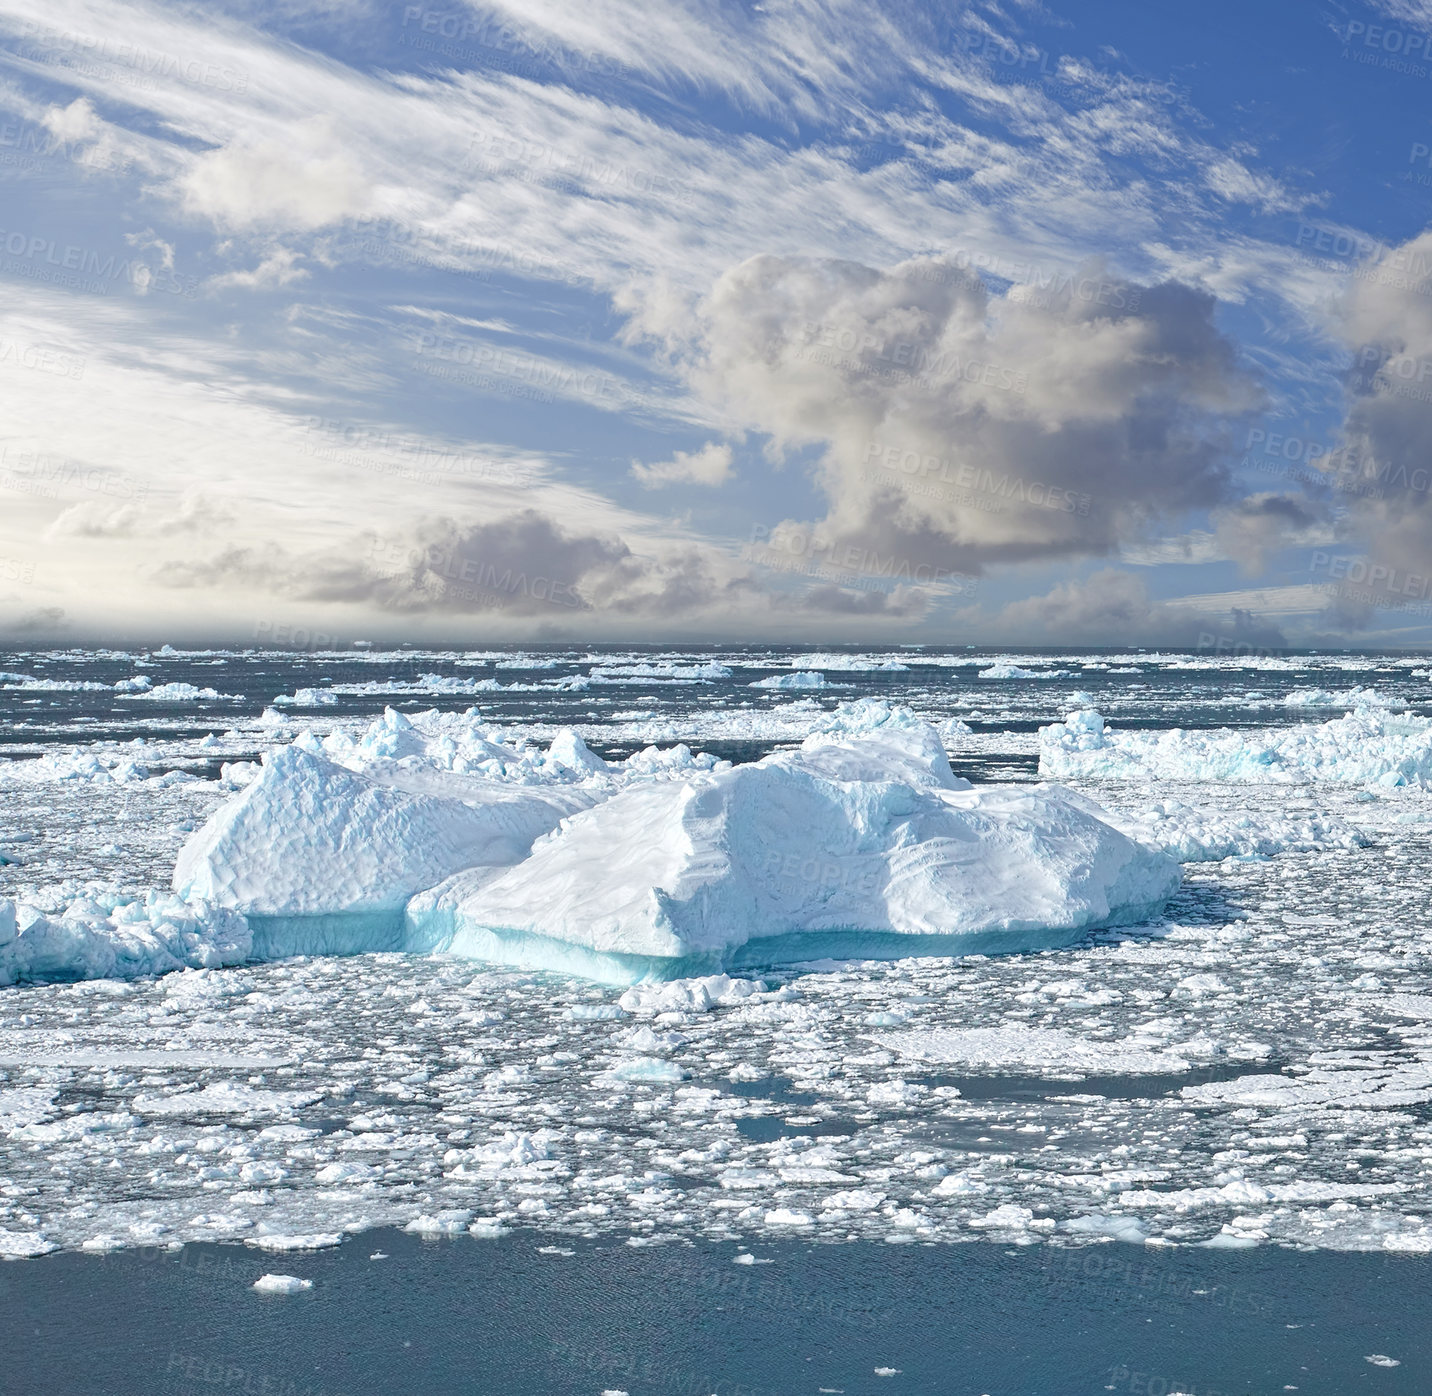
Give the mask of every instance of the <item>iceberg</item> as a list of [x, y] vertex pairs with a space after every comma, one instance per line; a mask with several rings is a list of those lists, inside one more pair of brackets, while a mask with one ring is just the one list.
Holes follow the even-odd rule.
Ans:
[[887, 958], [1039, 949], [1070, 944], [1092, 928], [1142, 920], [1155, 913], [1180, 884], [1172, 858], [1121, 833], [1098, 817], [1097, 805], [1058, 787], [975, 787], [953, 775], [934, 729], [898, 709], [852, 703], [832, 731], [813, 735], [796, 751], [685, 779], [635, 784], [567, 820], [520, 861], [494, 877], [485, 869], [459, 873], [409, 901], [409, 940], [480, 959], [574, 972], [607, 982], [636, 983], [831, 957]]
[[1340, 718], [1320, 723], [1251, 731], [1224, 729], [1193, 731], [1175, 729], [1153, 732], [1111, 730], [1100, 713], [1086, 708], [1040, 730], [1040, 775], [1063, 778], [1249, 783], [1325, 782], [1428, 787], [1432, 782], [1432, 719], [1400, 715], [1383, 706], [1362, 705]]
[[811, 671], [797, 671], [795, 672], [771, 676], [751, 683], [749, 687], [760, 689], [786, 690], [815, 689], [827, 687], [827, 681], [822, 673]]
[[1062, 669], [1031, 670], [1017, 665], [1002, 661], [998, 661], [988, 667], [979, 671], [978, 675], [979, 679], [1019, 679], [1023, 680], [1067, 678], [1071, 671]]
[[307, 733], [267, 756], [259, 774], [187, 841], [175, 865], [175, 893], [238, 912], [246, 919], [255, 957], [382, 950], [437, 951], [626, 984], [681, 979], [834, 956], [876, 958], [1031, 950], [1070, 944], [1093, 928], [1130, 923], [1155, 914], [1180, 883], [1178, 864], [1161, 849], [1122, 832], [1094, 802], [1055, 785], [977, 787], [953, 775], [938, 731], [903, 708], [864, 699], [843, 705], [798, 748], [736, 767], [679, 747], [610, 764], [590, 751], [575, 731], [560, 731], [545, 752], [483, 726], [475, 714], [386, 714], [358, 739], [337, 733], [321, 742]]

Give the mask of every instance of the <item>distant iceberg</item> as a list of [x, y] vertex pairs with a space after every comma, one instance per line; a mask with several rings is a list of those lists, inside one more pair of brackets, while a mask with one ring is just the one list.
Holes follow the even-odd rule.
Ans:
[[796, 671], [790, 673], [775, 675], [753, 682], [748, 687], [763, 689], [788, 690], [815, 689], [828, 687], [827, 681], [821, 673], [810, 671]]
[[1367, 687], [1356, 687], [1349, 690], [1295, 689], [1284, 698], [1284, 705], [1290, 707], [1323, 707], [1353, 709], [1364, 707], [1369, 708], [1382, 708], [1391, 711], [1403, 711], [1409, 706], [1405, 701], [1387, 696]]
[[1063, 721], [1040, 729], [1040, 775], [1057, 778], [1211, 781], [1239, 783], [1333, 782], [1384, 786], [1432, 786], [1432, 720], [1393, 713], [1386, 704], [1363, 702], [1350, 713], [1328, 722], [1262, 730], [1215, 730], [1113, 731], [1092, 708], [1074, 712]]
[[979, 679], [1016, 679], [1021, 680], [1054, 679], [1068, 677], [1071, 671], [1063, 669], [1052, 669], [1032, 670], [1010, 663], [999, 661], [978, 672]]
[[175, 892], [241, 912], [252, 928], [255, 955], [437, 950], [628, 984], [831, 956], [866, 957], [1018, 951], [1069, 944], [1092, 928], [1138, 921], [1156, 913], [1180, 883], [1172, 857], [1115, 829], [1092, 802], [1056, 786], [973, 786], [952, 774], [937, 731], [905, 710], [868, 700], [844, 705], [798, 749], [736, 767], [679, 748], [613, 765], [590, 753], [575, 732], [562, 732], [547, 751], [505, 741], [470, 714], [404, 717], [390, 710], [362, 739], [305, 737], [267, 758], [262, 774], [191, 837], [175, 867]]

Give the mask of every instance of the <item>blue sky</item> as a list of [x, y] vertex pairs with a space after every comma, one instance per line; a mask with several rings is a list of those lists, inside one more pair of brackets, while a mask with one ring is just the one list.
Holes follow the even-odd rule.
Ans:
[[636, 3], [173, 5], [0, 0], [0, 633], [29, 638], [260, 638], [284, 627], [428, 641], [589, 638], [1003, 643], [1422, 644], [1432, 633], [1432, 123], [1432, 5], [1416, 0], [1348, 6], [938, 5]]

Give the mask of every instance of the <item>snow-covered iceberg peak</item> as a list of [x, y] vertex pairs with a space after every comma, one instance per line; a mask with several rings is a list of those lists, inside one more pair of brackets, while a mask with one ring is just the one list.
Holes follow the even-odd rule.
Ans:
[[1057, 778], [1172, 780], [1253, 783], [1331, 782], [1391, 786], [1432, 784], [1432, 720], [1395, 714], [1387, 702], [1361, 701], [1352, 712], [1328, 722], [1252, 731], [1227, 729], [1205, 730], [1113, 731], [1097, 711], [1081, 710], [1040, 730], [1040, 774]]
[[1068, 943], [1091, 928], [1143, 919], [1159, 908], [1180, 883], [1177, 865], [1165, 854], [1125, 836], [1099, 818], [1096, 806], [1055, 786], [977, 788], [953, 776], [935, 731], [907, 714], [877, 705], [852, 705], [796, 750], [714, 773], [628, 787], [537, 841], [529, 857], [495, 877], [460, 873], [408, 903], [409, 938], [479, 958], [574, 971], [610, 981], [631, 982], [831, 956], [870, 957], [1026, 950]]

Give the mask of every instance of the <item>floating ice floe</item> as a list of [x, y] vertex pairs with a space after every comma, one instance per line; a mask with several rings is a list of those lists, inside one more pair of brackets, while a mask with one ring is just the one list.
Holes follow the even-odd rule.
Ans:
[[547, 752], [507, 743], [471, 715], [429, 715], [419, 724], [390, 711], [360, 739], [304, 737], [267, 757], [262, 774], [190, 839], [176, 865], [175, 890], [245, 913], [258, 955], [429, 949], [628, 984], [837, 955], [870, 958], [1024, 950], [1068, 944], [1093, 927], [1130, 923], [1155, 914], [1180, 883], [1174, 860], [1112, 827], [1096, 804], [1056, 786], [975, 786], [953, 776], [937, 732], [905, 710], [868, 700], [844, 706], [798, 749], [735, 768], [688, 752], [644, 752], [615, 767], [594, 756], [575, 733], [562, 733]]
[[242, 701], [242, 695], [222, 693], [211, 687], [199, 687], [186, 682], [172, 682], [160, 685], [126, 688], [118, 692], [118, 698], [133, 700], [146, 700], [164, 703], [180, 704], [203, 701]]
[[1241, 809], [1227, 813], [1174, 800], [1163, 800], [1137, 812], [1121, 814], [1106, 813], [1105, 818], [1132, 837], [1160, 847], [1181, 863], [1218, 861], [1227, 858], [1265, 858], [1284, 853], [1359, 848], [1371, 842], [1368, 835], [1335, 815], [1311, 811], [1273, 815]]
[[815, 670], [830, 669], [848, 672], [908, 672], [909, 665], [895, 658], [880, 659], [866, 654], [851, 655], [838, 653], [816, 652], [808, 654], [794, 656], [791, 661], [791, 668]]
[[1043, 679], [1052, 679], [1068, 677], [1071, 671], [1063, 669], [1054, 669], [1032, 670], [1006, 662], [997, 662], [979, 672], [978, 677], [982, 679], [1018, 679], [1022, 680]]
[[102, 784], [125, 784], [149, 779], [148, 748], [141, 737], [121, 746], [116, 744], [107, 749], [83, 748], [60, 749], [36, 758], [0, 763], [0, 787], [48, 784], [52, 782], [76, 782]]
[[1051, 1069], [1074, 1074], [1175, 1074], [1187, 1071], [1191, 1062], [1173, 1052], [1151, 1049], [1136, 1043], [1083, 1040], [1063, 1030], [1022, 1026], [925, 1030], [877, 1034], [872, 1038], [904, 1058], [923, 1062], [958, 1063], [972, 1068], [1025, 1069]]
[[1404, 711], [1407, 706], [1405, 701], [1387, 696], [1367, 687], [1356, 687], [1348, 690], [1295, 689], [1284, 698], [1284, 705], [1291, 707], [1318, 707], [1355, 709], [1360, 707], [1385, 709], [1389, 711]]
[[1115, 731], [1096, 710], [1084, 709], [1040, 730], [1040, 774], [1057, 778], [1213, 781], [1241, 783], [1335, 782], [1389, 787], [1432, 784], [1432, 719], [1394, 714], [1385, 707], [1365, 704], [1329, 722], [1251, 731], [1230, 730]]
[[595, 667], [590, 671], [589, 678], [596, 683], [636, 680], [664, 680], [670, 682], [703, 682], [730, 678], [733, 672], [728, 666], [716, 661], [685, 664], [675, 661], [658, 661], [621, 664], [608, 664]]
[[152, 892], [142, 900], [109, 893], [75, 899], [56, 912], [0, 898], [0, 984], [59, 982], [97, 978], [129, 979], [162, 974], [185, 968], [213, 968], [243, 963], [251, 952], [250, 932], [245, 918], [235, 911], [199, 900]]
[[313, 1280], [288, 1275], [266, 1274], [253, 1283], [252, 1288], [259, 1293], [278, 1295], [290, 1295], [313, 1289]]
[[310, 687], [297, 689], [292, 695], [277, 695], [273, 701], [275, 705], [313, 708], [337, 706], [339, 699], [339, 694], [330, 688], [318, 689]]

